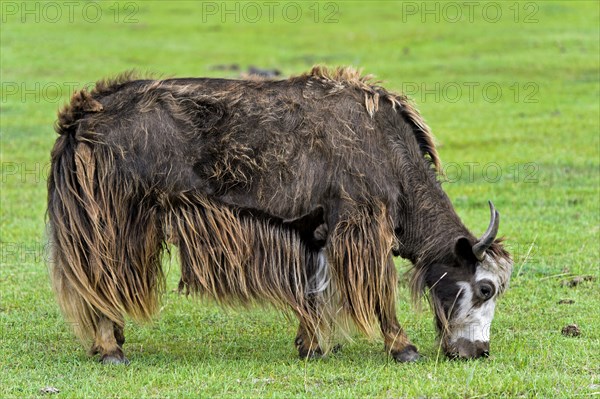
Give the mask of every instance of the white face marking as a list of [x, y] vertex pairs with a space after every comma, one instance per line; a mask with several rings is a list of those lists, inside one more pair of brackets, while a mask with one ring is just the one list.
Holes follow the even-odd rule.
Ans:
[[455, 342], [459, 339], [462, 338], [472, 342], [478, 341], [485, 342], [489, 342], [489, 333], [492, 320], [493, 320], [495, 308], [495, 298], [491, 298], [476, 308], [473, 307], [473, 294], [470, 283], [460, 282], [458, 284], [462, 290], [462, 296], [457, 305], [457, 310], [451, 322], [451, 331], [450, 342]]
[[512, 263], [504, 260], [497, 262], [487, 254], [486, 257], [478, 266], [474, 277], [475, 285], [482, 280], [489, 280], [494, 286], [495, 292], [493, 297], [487, 300], [477, 307], [473, 307], [474, 293], [470, 282], [458, 282], [462, 295], [460, 299], [456, 303], [450, 323], [450, 334], [449, 341], [451, 344], [462, 338], [471, 342], [479, 341], [484, 342], [489, 342], [490, 336], [490, 329], [494, 314], [497, 298], [501, 290], [505, 289], [508, 284], [508, 280], [512, 269]]

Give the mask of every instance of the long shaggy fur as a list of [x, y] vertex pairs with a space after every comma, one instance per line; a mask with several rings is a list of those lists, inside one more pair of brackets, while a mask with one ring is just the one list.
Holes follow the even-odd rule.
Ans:
[[61, 307], [82, 340], [87, 341], [93, 336], [99, 315], [103, 315], [119, 325], [123, 325], [123, 313], [141, 321], [148, 320], [156, 313], [164, 282], [160, 260], [168, 239], [176, 243], [179, 250], [182, 275], [180, 289], [207, 296], [227, 305], [246, 305], [256, 301], [271, 303], [285, 310], [289, 309], [319, 330], [325, 329], [325, 321], [317, 306], [318, 296], [308, 292], [307, 270], [318, 263], [318, 253], [310, 250], [301, 242], [300, 235], [292, 229], [264, 220], [241, 215], [196, 193], [181, 193], [175, 197], [153, 198], [135, 194], [141, 188], [134, 184], [118, 184], [118, 171], [97, 168], [97, 164], [109, 164], [100, 147], [95, 155], [88, 144], [79, 143], [72, 154], [67, 149], [61, 154], [52, 154], [56, 159], [50, 184], [50, 198], [49, 214], [52, 237], [53, 262], [52, 277]]
[[356, 208], [341, 216], [340, 222], [333, 231], [331, 237], [331, 251], [332, 267], [335, 272], [336, 287], [341, 296], [340, 300], [353, 321], [360, 330], [370, 336], [374, 335], [377, 318], [377, 312], [385, 312], [387, 307], [395, 303], [396, 279], [395, 268], [389, 267], [393, 240], [393, 231], [385, 207], [381, 204], [357, 204]]
[[309, 310], [308, 298], [307, 267], [317, 263], [318, 253], [311, 251], [302, 243], [299, 235], [291, 229], [262, 220], [237, 214], [229, 208], [217, 205], [206, 198], [194, 193], [184, 193], [166, 203], [166, 223], [172, 230], [177, 241], [182, 267], [181, 288], [188, 292], [201, 293], [228, 305], [244, 305], [258, 300], [277, 305], [282, 308], [290, 305], [294, 313], [305, 318], [314, 319]]
[[81, 117], [87, 113], [100, 112], [103, 108], [92, 96], [124, 82], [121, 78], [110, 84], [100, 83], [92, 94], [82, 91], [75, 93], [71, 102], [59, 115], [57, 130], [60, 135], [52, 154], [52, 173], [49, 180], [49, 201], [48, 212], [52, 249], [52, 280], [61, 308], [81, 339], [88, 342], [93, 336], [101, 314], [122, 327], [124, 313], [140, 321], [148, 320], [156, 313], [164, 282], [160, 261], [168, 241], [174, 241], [179, 249], [182, 273], [181, 288], [189, 292], [205, 295], [229, 305], [248, 304], [256, 300], [273, 304], [283, 309], [289, 309], [319, 330], [325, 321], [318, 311], [316, 294], [307, 292], [307, 270], [318, 263], [318, 253], [308, 249], [295, 231], [264, 219], [241, 215], [228, 207], [217, 204], [199, 193], [183, 192], [173, 195], [157, 195], [145, 181], [127, 175], [114, 163], [119, 155], [99, 143], [97, 135], [83, 127]]
[[158, 206], [140, 190], [137, 182], [120, 175], [119, 170], [111, 167], [113, 156], [100, 146], [91, 147], [83, 137], [80, 143], [75, 143], [73, 136], [63, 135], [58, 140], [52, 155], [52, 173], [49, 180], [49, 202], [48, 213], [51, 231], [52, 259], [53, 264], [52, 277], [61, 307], [79, 335], [83, 339], [91, 337], [95, 329], [98, 315], [103, 314], [119, 325], [123, 325], [123, 313], [139, 320], [147, 320], [158, 310], [158, 298], [163, 286], [163, 277], [160, 260], [163, 248], [163, 239]]
[[[196, 79], [135, 80], [130, 74], [98, 83], [92, 91], [79, 90], [59, 114], [56, 129], [59, 135], [52, 152], [52, 172], [48, 182], [48, 214], [53, 253], [52, 278], [60, 306], [83, 340], [91, 338], [101, 315], [122, 327], [125, 313], [138, 320], [146, 320], [156, 313], [164, 283], [161, 265], [162, 253], [172, 241], [179, 249], [182, 273], [181, 288], [188, 292], [203, 294], [226, 304], [272, 303], [281, 308], [289, 308], [321, 335], [331, 328], [339, 314], [349, 316], [363, 333], [372, 334], [377, 317], [395, 317], [396, 272], [390, 259], [393, 250], [416, 263], [432, 260], [423, 244], [435, 235], [444, 243], [457, 234], [472, 237], [459, 220], [436, 180], [440, 163], [431, 132], [408, 98], [388, 92], [351, 68], [331, 70], [316, 66], [310, 73], [282, 81]], [[286, 225], [285, 221], [297, 218], [318, 207], [324, 207], [323, 225], [330, 229], [322, 251], [310, 245], [306, 232]], [[255, 209], [267, 217], [256, 217], [242, 209]]]

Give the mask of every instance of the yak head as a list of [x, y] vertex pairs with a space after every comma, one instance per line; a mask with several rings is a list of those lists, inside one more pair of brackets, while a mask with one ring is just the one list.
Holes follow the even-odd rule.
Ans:
[[477, 240], [463, 236], [455, 238], [450, 244], [453, 252], [443, 263], [429, 265], [424, 271], [422, 277], [429, 293], [429, 298], [435, 314], [441, 347], [449, 358], [476, 358], [489, 356], [489, 335], [497, 299], [507, 287], [512, 269], [512, 259], [496, 239], [499, 223], [499, 215], [490, 201], [491, 219], [488, 229], [481, 238]]

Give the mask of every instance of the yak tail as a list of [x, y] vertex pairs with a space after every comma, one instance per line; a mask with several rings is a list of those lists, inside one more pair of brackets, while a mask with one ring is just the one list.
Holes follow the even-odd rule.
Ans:
[[60, 111], [56, 129], [59, 135], [52, 152], [51, 171], [48, 182], [48, 222], [51, 253], [50, 272], [54, 289], [63, 312], [80, 339], [85, 342], [94, 336], [101, 314], [122, 327], [125, 312], [137, 320], [147, 320], [157, 311], [159, 294], [165, 284], [160, 263], [164, 246], [162, 230], [159, 222], [160, 212], [151, 199], [140, 195], [135, 182], [120, 175], [119, 168], [115, 166], [115, 157], [106, 146], [96, 145], [97, 139], [91, 129], [86, 129], [85, 116], [102, 110], [102, 105], [83, 89], [74, 94], [70, 104]]
[[394, 306], [396, 297], [397, 275], [391, 256], [391, 251], [393, 243], [393, 231], [385, 207], [381, 204], [356, 204], [352, 209], [342, 214], [330, 238], [331, 268], [340, 302], [345, 308], [347, 314], [359, 330], [368, 336], [373, 337], [376, 333], [377, 319], [389, 313], [395, 314]]

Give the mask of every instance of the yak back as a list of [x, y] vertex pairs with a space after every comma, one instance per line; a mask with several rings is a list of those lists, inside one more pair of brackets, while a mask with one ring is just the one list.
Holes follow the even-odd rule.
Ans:
[[98, 83], [90, 93], [79, 92], [81, 107], [73, 103], [59, 114], [58, 133], [72, 132], [80, 140], [103, 145], [115, 154], [113, 167], [157, 194], [171, 196], [183, 191], [198, 191], [231, 205], [260, 210], [282, 218], [294, 218], [308, 213], [317, 207], [347, 201], [368, 203], [374, 198], [392, 208], [401, 194], [398, 182], [401, 174], [398, 157], [409, 157], [432, 165], [431, 170], [440, 170], [439, 161], [430, 130], [407, 97], [391, 93], [373, 83], [370, 76], [362, 76], [351, 68], [326, 69], [316, 66], [310, 73], [284, 80], [238, 80], [199, 78], [156, 80], [134, 80], [130, 74]]

